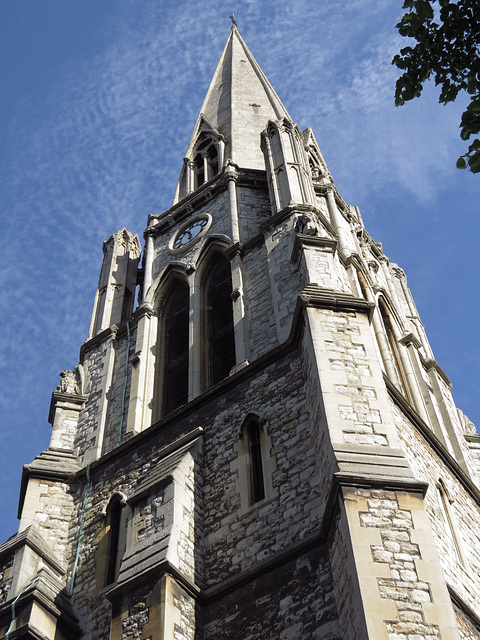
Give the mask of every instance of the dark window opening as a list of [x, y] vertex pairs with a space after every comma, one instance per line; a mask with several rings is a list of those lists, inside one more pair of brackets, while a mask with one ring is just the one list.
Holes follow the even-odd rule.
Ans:
[[249, 445], [250, 461], [251, 490], [252, 504], [264, 499], [265, 495], [262, 458], [260, 435], [260, 428], [258, 422], [255, 420], [251, 420], [246, 427], [246, 431]]
[[232, 291], [231, 268], [228, 260], [222, 256], [218, 256], [208, 279], [207, 294], [208, 326], [208, 375], [210, 387], [227, 377], [231, 369], [236, 364], [235, 351], [233, 313], [231, 295]]
[[120, 497], [113, 499], [108, 508], [107, 513], [108, 541], [107, 572], [106, 570], [106, 585], [114, 583], [117, 579], [118, 561], [121, 516], [123, 507]]
[[163, 398], [163, 414], [167, 414], [188, 401], [188, 370], [189, 348], [189, 289], [186, 283], [178, 281], [166, 304], [164, 329], [165, 333], [165, 342]]
[[197, 154], [194, 159], [196, 182], [196, 189], [211, 179], [217, 174], [219, 169], [218, 162], [218, 153], [215, 141], [209, 138], [207, 138], [200, 143], [196, 148]]

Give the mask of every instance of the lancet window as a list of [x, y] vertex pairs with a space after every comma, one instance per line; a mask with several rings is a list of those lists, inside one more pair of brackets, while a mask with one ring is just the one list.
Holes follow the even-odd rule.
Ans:
[[120, 494], [116, 494], [111, 498], [106, 511], [107, 552], [106, 563], [105, 582], [106, 586], [113, 583], [117, 580], [119, 567], [121, 558], [120, 550], [122, 537], [121, 532], [122, 520], [122, 514], [125, 503], [124, 499]]
[[176, 278], [172, 285], [162, 313], [161, 322], [163, 326], [164, 350], [163, 359], [164, 359], [162, 392], [163, 400], [163, 414], [166, 415], [188, 401], [189, 333], [189, 288], [186, 281]]
[[201, 262], [200, 268], [188, 276], [174, 272], [165, 281], [165, 293], [161, 294], [158, 306], [158, 319], [155, 380], [153, 392], [153, 421], [157, 421], [228, 376], [236, 361], [235, 336], [234, 332], [231, 263], [218, 248], [213, 248]]
[[232, 291], [232, 284], [230, 263], [225, 257], [218, 253], [215, 257], [210, 271], [207, 276], [206, 286], [207, 336], [207, 374], [208, 386], [212, 386], [226, 377], [235, 363], [235, 348], [232, 301], [231, 297]]
[[465, 566], [465, 559], [460, 538], [458, 533], [458, 529], [456, 525], [454, 515], [452, 512], [451, 505], [453, 504], [453, 500], [450, 496], [443, 479], [439, 477], [437, 484], [437, 488], [439, 493], [442, 510], [447, 527], [447, 533], [450, 535], [457, 557], [461, 564]]
[[248, 440], [249, 457], [250, 467], [250, 491], [252, 504], [264, 499], [265, 495], [265, 491], [263, 469], [260, 430], [259, 420], [251, 416], [245, 425], [244, 432]]

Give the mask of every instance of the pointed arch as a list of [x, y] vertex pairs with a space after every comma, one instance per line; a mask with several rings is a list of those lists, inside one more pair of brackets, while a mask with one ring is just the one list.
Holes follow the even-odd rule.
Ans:
[[198, 118], [186, 155], [177, 187], [174, 204], [214, 178], [223, 169], [225, 150], [225, 139], [208, 121], [202, 112]]
[[114, 491], [104, 511], [106, 519], [105, 529], [106, 535], [106, 549], [104, 583], [105, 586], [116, 582], [125, 545], [125, 514], [126, 500], [124, 494]]
[[180, 406], [188, 401], [190, 314], [190, 289], [188, 281], [184, 273], [172, 267], [164, 276], [160, 291], [156, 301], [156, 306], [158, 313], [158, 322], [156, 356], [156, 364], [153, 407], [154, 411], [154, 421], [170, 413]]
[[241, 428], [241, 436], [246, 439], [246, 446], [248, 450], [249, 458], [249, 487], [250, 503], [253, 504], [262, 500], [265, 498], [265, 485], [262, 455], [262, 445], [261, 430], [265, 421], [261, 419], [257, 414], [249, 413], [245, 419]]
[[225, 256], [223, 252], [217, 250], [210, 252], [207, 268], [204, 273], [202, 286], [203, 308], [203, 329], [205, 348], [205, 376], [207, 388], [216, 384], [229, 375], [230, 371], [236, 362], [232, 298], [232, 279], [230, 262]]

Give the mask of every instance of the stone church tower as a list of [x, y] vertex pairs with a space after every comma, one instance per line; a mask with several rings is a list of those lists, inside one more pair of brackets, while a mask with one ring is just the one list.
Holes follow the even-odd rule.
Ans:
[[448, 377], [434, 358], [402, 269], [391, 262], [366, 231], [358, 208], [346, 204], [336, 188], [311, 129], [301, 130], [293, 121], [234, 26], [212, 79], [186, 153], [171, 209], [148, 218], [141, 267], [139, 238], [122, 228], [104, 243], [104, 257], [89, 335], [81, 348], [79, 365], [65, 372], [51, 399], [51, 447], [24, 468], [20, 497], [18, 533], [0, 546], [0, 637], [45, 640], [301, 640], [450, 640], [480, 638], [480, 440], [473, 425], [453, 403]]

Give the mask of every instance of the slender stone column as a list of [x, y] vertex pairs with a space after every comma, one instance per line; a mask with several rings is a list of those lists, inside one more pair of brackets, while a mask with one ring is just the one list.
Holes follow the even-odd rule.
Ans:
[[336, 205], [334, 195], [334, 189], [333, 185], [327, 185], [326, 191], [327, 199], [327, 204], [332, 223], [338, 235], [339, 247], [345, 257], [349, 256], [351, 252], [347, 239], [344, 227], [345, 222]]
[[238, 178], [238, 173], [234, 167], [230, 165], [227, 170], [232, 239], [234, 244], [231, 250], [227, 252], [231, 261], [232, 279], [232, 295], [234, 326], [236, 359], [237, 364], [236, 367], [242, 366], [248, 362], [247, 355], [247, 338], [243, 283], [243, 267], [242, 263], [237, 201], [236, 183]]
[[147, 295], [152, 283], [152, 273], [154, 253], [154, 242], [153, 238], [151, 234], [146, 232], [146, 241], [145, 250], [144, 269], [143, 292], [143, 301], [145, 301]]
[[234, 244], [240, 241], [238, 213], [237, 201], [236, 186], [238, 178], [238, 173], [235, 167], [231, 165], [227, 166], [226, 174], [228, 184], [229, 204], [230, 208], [231, 226], [232, 238]]

